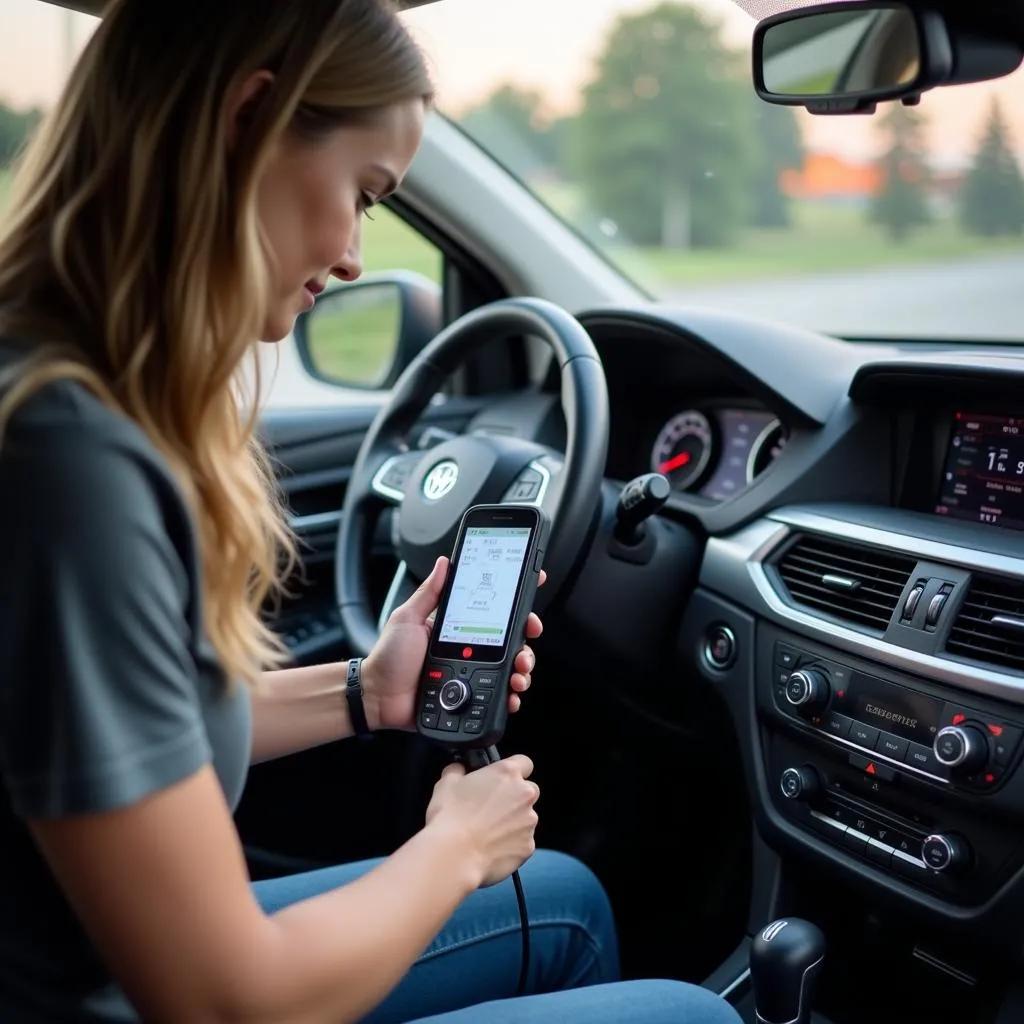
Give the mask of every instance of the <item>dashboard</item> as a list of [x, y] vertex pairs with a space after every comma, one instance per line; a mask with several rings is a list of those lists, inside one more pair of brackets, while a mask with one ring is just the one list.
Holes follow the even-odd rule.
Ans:
[[[622, 575], [602, 606], [603, 579], [589, 567], [581, 585], [589, 596], [587, 646], [658, 652], [648, 668], [653, 679], [701, 680], [727, 706], [759, 837], [774, 856], [755, 862], [754, 899], [766, 901], [759, 920], [795, 911], [771, 902], [799, 890], [807, 867], [844, 886], [852, 912], [866, 900], [924, 935], [953, 967], [966, 970], [978, 950], [1019, 965], [1024, 944], [1024, 636], [1024, 360], [1018, 348], [974, 344], [851, 342], [714, 310], [658, 307], [581, 315], [605, 363], [611, 414], [608, 477], [622, 481], [653, 470], [668, 476], [673, 492], [658, 516], [677, 526], [656, 530], [642, 561], [652, 596], [621, 604]], [[692, 550], [680, 531], [697, 526], [699, 569], [668, 565], [674, 553]], [[681, 606], [675, 642], [680, 671], [669, 671], [659, 643]], [[673, 582], [685, 592], [668, 599]]]

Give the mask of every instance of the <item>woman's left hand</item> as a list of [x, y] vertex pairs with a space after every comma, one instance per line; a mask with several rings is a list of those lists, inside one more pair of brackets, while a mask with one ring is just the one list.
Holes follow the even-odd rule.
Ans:
[[[368, 722], [373, 729], [415, 730], [416, 699], [434, 618], [449, 566], [449, 559], [440, 557], [431, 573], [412, 596], [392, 613], [376, 645], [364, 661], [362, 674]], [[529, 645], [524, 645], [516, 657], [510, 682], [509, 709], [513, 714], [521, 708], [521, 696], [530, 686], [536, 657]], [[526, 638], [530, 640], [538, 638], [544, 630], [540, 618], [531, 611], [526, 628]], [[544, 584], [547, 573], [540, 572], [540, 585]]]

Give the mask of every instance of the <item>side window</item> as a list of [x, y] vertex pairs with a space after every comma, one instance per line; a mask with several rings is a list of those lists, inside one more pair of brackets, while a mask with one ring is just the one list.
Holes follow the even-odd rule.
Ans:
[[295, 339], [306, 370], [319, 381], [352, 388], [371, 389], [388, 386], [403, 363], [435, 332], [436, 324], [432, 315], [439, 310], [443, 263], [443, 253], [388, 208], [375, 208], [363, 228], [364, 277], [352, 284], [337, 285], [319, 298], [315, 307], [296, 324]]

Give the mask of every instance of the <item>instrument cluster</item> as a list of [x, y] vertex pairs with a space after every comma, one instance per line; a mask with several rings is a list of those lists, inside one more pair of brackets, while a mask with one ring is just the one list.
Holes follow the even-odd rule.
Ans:
[[649, 469], [667, 476], [674, 490], [683, 491], [716, 501], [725, 501], [746, 487], [770, 465], [785, 445], [787, 436], [784, 425], [771, 411], [755, 407], [712, 406], [686, 409], [675, 414], [660, 427], [650, 449]]

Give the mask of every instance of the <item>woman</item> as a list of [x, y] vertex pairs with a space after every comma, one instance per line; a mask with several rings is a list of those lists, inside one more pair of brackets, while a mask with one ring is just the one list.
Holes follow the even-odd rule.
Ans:
[[[417, 148], [431, 89], [420, 53], [384, 0], [209, 0], [202, 4], [115, 0], [23, 163], [0, 244], [0, 531], [9, 544], [0, 584], [0, 965], [0, 1018], [6, 1021], [315, 1022], [487, 1018], [494, 1021], [572, 1019], [722, 1022], [736, 1017], [708, 993], [667, 981], [593, 987], [617, 976], [615, 938], [607, 901], [591, 873], [571, 859], [541, 852], [523, 870], [534, 929], [534, 997], [459, 1010], [514, 995], [519, 925], [506, 877], [532, 855], [537, 791], [527, 758], [516, 757], [469, 775], [449, 767], [438, 781], [421, 831], [387, 860], [250, 886], [232, 816], [249, 763], [347, 736], [365, 718], [370, 728], [411, 728], [416, 677], [445, 570], [444, 561], [393, 618], [362, 669], [363, 700], [346, 701], [346, 665], [272, 672], [281, 652], [257, 613], [278, 582], [290, 543], [264, 456], [237, 405], [233, 382], [253, 339], [280, 340], [332, 274], [349, 281], [359, 275], [360, 216], [398, 186]], [[528, 683], [534, 655], [525, 648], [511, 682], [513, 711]]]

